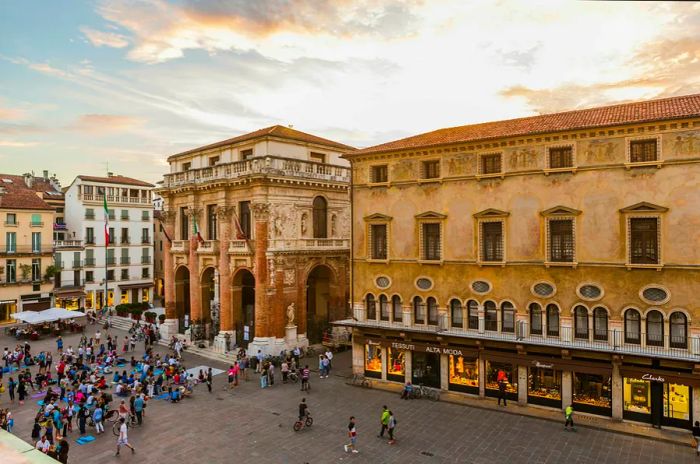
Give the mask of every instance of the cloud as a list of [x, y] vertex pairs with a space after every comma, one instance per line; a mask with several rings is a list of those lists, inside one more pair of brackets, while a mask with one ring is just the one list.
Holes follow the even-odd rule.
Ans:
[[93, 29], [89, 27], [81, 27], [80, 29], [93, 46], [99, 47], [104, 46], [115, 48], [123, 48], [129, 45], [129, 43], [125, 36], [114, 32], [106, 32]]
[[6, 140], [0, 140], [0, 147], [17, 148], [33, 147], [39, 145], [39, 143], [37, 142], [26, 142]]
[[104, 134], [102, 133], [121, 132], [126, 131], [141, 125], [142, 120], [133, 117], [120, 115], [98, 114], [86, 114], [81, 116], [72, 124], [67, 129], [83, 132]]
[[27, 114], [23, 109], [4, 107], [0, 106], [0, 120], [11, 120], [22, 119]]

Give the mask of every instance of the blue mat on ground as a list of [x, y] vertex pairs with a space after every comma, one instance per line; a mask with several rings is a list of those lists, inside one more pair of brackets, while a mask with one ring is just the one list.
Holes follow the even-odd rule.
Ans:
[[117, 364], [117, 367], [125, 367], [125, 364], [124, 363], [121, 363]]
[[80, 438], [76, 439], [76, 443], [80, 444], [78, 445], [83, 445], [91, 442], [95, 440], [95, 437], [90, 435], [85, 435], [87, 436], [79, 437]]
[[44, 405], [44, 401], [42, 400], [40, 400], [36, 403], [40, 406], [43, 406]]
[[164, 393], [155, 397], [157, 398], [155, 399], [165, 400], [169, 398], [169, 394], [168, 393]]
[[163, 374], [163, 369], [158, 369], [154, 370], [154, 376], [159, 376]]
[[17, 371], [17, 368], [15, 367], [3, 367], [3, 373], [6, 373], [13, 372]]

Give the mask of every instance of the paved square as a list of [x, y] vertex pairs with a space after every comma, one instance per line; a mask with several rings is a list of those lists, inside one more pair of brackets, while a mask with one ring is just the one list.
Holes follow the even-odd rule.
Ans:
[[[577, 464], [646, 462], [676, 464], [696, 462], [695, 452], [690, 448], [581, 427], [576, 433], [563, 431], [563, 424], [445, 403], [419, 400], [401, 401], [396, 394], [348, 386], [339, 374], [349, 374], [349, 352], [334, 357], [335, 370], [329, 378], [320, 380], [314, 372], [309, 393], [302, 395], [297, 384], [282, 384], [279, 380], [271, 387], [261, 391], [258, 377], [253, 374], [232, 392], [225, 391], [226, 375], [215, 376], [213, 393], [209, 394], [204, 385], [198, 386], [193, 397], [176, 404], [158, 400], [150, 400], [144, 426], [130, 431], [129, 438], [138, 451], [134, 456], [124, 451], [120, 457], [114, 457], [116, 438], [110, 433], [100, 436], [93, 442], [82, 446], [76, 445], [77, 432], [70, 435], [69, 462], [82, 464], [118, 462], [155, 463], [185, 462], [190, 463], [321, 464], [337, 462], [370, 463], [560, 463]], [[15, 417], [15, 434], [30, 442], [32, 420], [38, 406], [36, 398], [26, 402], [24, 406], [10, 405], [6, 392], [0, 400], [0, 407], [11, 407]], [[384, 403], [393, 411], [397, 420], [397, 444], [390, 445], [377, 437], [381, 408]], [[302, 396], [306, 396], [314, 422], [313, 426], [294, 433], [292, 426], [297, 414], [297, 406]], [[353, 455], [343, 452], [349, 415], [357, 416], [358, 444], [359, 454]], [[186, 366], [203, 365], [226, 369], [227, 365], [185, 353]], [[32, 344], [33, 353], [48, 348], [55, 352], [55, 341], [50, 338]], [[4, 336], [0, 338], [0, 348], [15, 346], [15, 340]], [[67, 336], [65, 345], [77, 345], [78, 336]], [[136, 354], [142, 354], [143, 347], [140, 343]], [[123, 332], [111, 330], [123, 337]]]

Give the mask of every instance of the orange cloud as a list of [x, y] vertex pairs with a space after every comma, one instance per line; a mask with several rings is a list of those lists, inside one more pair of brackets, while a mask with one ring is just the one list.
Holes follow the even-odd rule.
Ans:
[[126, 47], [129, 43], [123, 35], [117, 33], [100, 31], [87, 27], [82, 27], [81, 30], [85, 36], [93, 45], [98, 47], [105, 46], [113, 48], [121, 48]]
[[25, 111], [20, 109], [4, 107], [0, 107], [0, 120], [7, 120], [22, 119], [25, 115]]
[[119, 132], [128, 130], [138, 126], [143, 122], [140, 119], [128, 116], [103, 114], [86, 114], [81, 116], [72, 124], [68, 128], [75, 131], [95, 133], [102, 133]]

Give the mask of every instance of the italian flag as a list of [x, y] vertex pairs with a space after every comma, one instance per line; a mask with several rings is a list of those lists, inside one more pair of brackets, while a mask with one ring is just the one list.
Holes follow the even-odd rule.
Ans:
[[197, 215], [193, 215], [192, 217], [193, 221], [193, 235], [199, 243], [204, 242], [203, 236], [202, 238], [200, 231], [200, 230], [197, 223], [196, 216]]
[[109, 224], [108, 220], [109, 216], [109, 211], [106, 199], [106, 193], [103, 198], [104, 216], [104, 226], [105, 244], [106, 247], [109, 243]]

